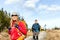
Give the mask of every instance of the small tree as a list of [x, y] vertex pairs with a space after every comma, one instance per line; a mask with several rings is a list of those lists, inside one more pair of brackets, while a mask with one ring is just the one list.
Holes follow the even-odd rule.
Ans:
[[3, 31], [4, 28], [7, 27], [5, 28], [9, 27], [10, 23], [10, 18], [7, 14], [7, 11], [5, 15], [5, 13], [2, 9], [2, 12], [0, 9], [0, 31]]

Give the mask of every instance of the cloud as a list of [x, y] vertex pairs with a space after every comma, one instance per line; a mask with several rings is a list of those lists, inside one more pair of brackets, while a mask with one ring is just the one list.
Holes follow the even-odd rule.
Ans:
[[55, 11], [60, 10], [60, 6], [58, 5], [50, 5], [52, 6], [47, 8], [49, 9], [46, 10], [50, 10]]
[[28, 7], [35, 8], [36, 4], [39, 0], [27, 0], [24, 5], [26, 7]]
[[[34, 9], [32, 10], [38, 13], [42, 13], [42, 11], [46, 13], [52, 12], [51, 13], [55, 12], [60, 11], [60, 5], [56, 5], [54, 4], [50, 5], [42, 4], [38, 3], [39, 2], [39, 0], [27, 0], [24, 4], [24, 8], [27, 8], [27, 10], [33, 11], [29, 9], [32, 8]], [[37, 2], [38, 4], [37, 8], [36, 6]]]
[[15, 3], [21, 1], [19, 0], [5, 0], [4, 4], [10, 4]]
[[60, 6], [58, 5], [53, 5], [47, 6], [49, 5], [41, 5], [43, 4], [39, 5], [38, 10], [40, 10], [44, 9], [50, 11], [56, 11], [60, 10]]
[[49, 6], [45, 5], [40, 4], [38, 7], [38, 9], [45, 9]]
[[46, 5], [42, 4], [39, 4], [39, 6], [33, 10], [36, 10], [34, 11], [41, 15], [42, 13], [47, 15], [47, 14], [51, 13], [55, 13], [53, 14], [54, 16], [56, 12], [57, 13], [58, 12], [60, 12], [60, 5], [48, 5], [44, 4]]

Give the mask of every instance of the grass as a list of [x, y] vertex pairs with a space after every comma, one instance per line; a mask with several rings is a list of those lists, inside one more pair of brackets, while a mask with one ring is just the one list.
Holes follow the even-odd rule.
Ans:
[[[46, 32], [47, 34], [45, 40], [60, 40], [60, 30], [47, 30]], [[10, 40], [9, 35], [6, 30], [0, 33], [0, 40], [9, 40], [9, 38]], [[27, 37], [30, 36], [32, 36], [32, 31], [29, 32], [28, 30]]]

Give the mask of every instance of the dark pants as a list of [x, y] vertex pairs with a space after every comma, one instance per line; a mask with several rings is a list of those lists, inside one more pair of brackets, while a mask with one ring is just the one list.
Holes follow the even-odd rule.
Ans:
[[33, 40], [38, 40], [38, 36], [39, 32], [33, 32]]

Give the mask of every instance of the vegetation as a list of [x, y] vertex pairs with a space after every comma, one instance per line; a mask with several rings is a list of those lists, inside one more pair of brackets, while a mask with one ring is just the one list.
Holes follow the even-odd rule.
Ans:
[[54, 28], [52, 29], [54, 30], [60, 30], [60, 28], [56, 27]]
[[3, 7], [1, 11], [0, 9], [0, 32], [4, 30], [4, 29], [9, 27], [10, 23], [10, 16], [6, 14], [8, 14], [7, 11], [3, 11]]

